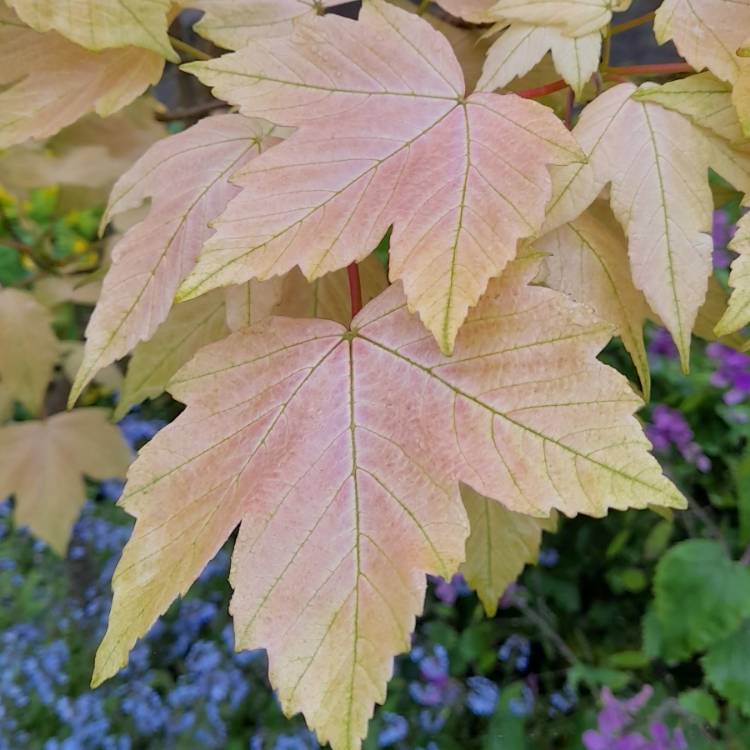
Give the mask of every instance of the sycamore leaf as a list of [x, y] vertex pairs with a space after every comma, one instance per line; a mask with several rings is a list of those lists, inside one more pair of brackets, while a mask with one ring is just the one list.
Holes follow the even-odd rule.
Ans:
[[188, 408], [142, 450], [130, 473], [122, 504], [138, 521], [113, 579], [114, 601], [108, 630], [97, 655], [94, 684], [99, 684], [126, 663], [128, 652], [176, 596], [184, 593], [238, 524], [231, 578], [235, 591], [231, 606], [238, 648], [267, 648], [271, 678], [287, 714], [302, 711], [322, 742], [338, 750], [359, 747], [375, 702], [383, 702], [394, 655], [408, 646], [409, 633], [422, 606], [426, 573], [451, 576], [463, 558], [467, 523], [457, 484], [462, 481], [516, 511], [547, 516], [555, 507], [568, 514], [603, 515], [609, 507], [685, 506], [677, 490], [662, 474], [632, 413], [641, 403], [622, 376], [595, 358], [609, 337], [608, 326], [558, 292], [529, 284], [539, 263], [525, 259], [511, 264], [471, 313], [458, 338], [453, 358], [445, 357], [408, 307], [399, 284], [392, 286], [359, 313], [349, 330], [334, 322], [273, 317], [201, 350], [175, 377], [169, 390]]
[[711, 72], [704, 72], [669, 82], [659, 86], [653, 85], [639, 89], [634, 96], [635, 100], [652, 102], [689, 117], [695, 125], [711, 131], [736, 147], [748, 146], [749, 141], [744, 135], [735, 109], [732, 103], [732, 86], [718, 79]]
[[577, 97], [581, 96], [583, 89], [593, 74], [597, 71], [601, 52], [602, 38], [600, 33], [596, 32], [580, 37], [569, 37], [554, 27], [534, 26], [518, 23], [511, 25], [494, 43], [488, 53], [482, 75], [477, 85], [477, 91], [492, 91], [503, 87], [515, 77], [525, 75], [551, 50], [555, 68], [572, 88]]
[[22, 21], [39, 32], [56, 31], [77, 44], [88, 49], [98, 51], [114, 47], [134, 46], [151, 50], [173, 62], [179, 62], [179, 58], [170, 45], [167, 33], [167, 16], [172, 0], [8, 0]]
[[135, 405], [148, 398], [152, 398], [164, 392], [170, 379], [200, 349], [208, 344], [226, 337], [229, 333], [226, 321], [225, 301], [221, 292], [215, 292], [181, 305], [174, 307], [151, 339], [137, 345], [129, 362], [127, 372], [114, 415], [114, 420], [119, 420]]
[[538, 26], [558, 26], [566, 34], [577, 37], [600, 31], [611, 21], [613, 11], [626, 11], [629, 7], [632, 0], [499, 0], [493, 4], [490, 13], [494, 21], [518, 22]]
[[732, 263], [729, 283], [733, 290], [729, 300], [729, 306], [725, 313], [716, 326], [715, 331], [717, 335], [726, 335], [737, 331], [750, 323], [750, 212], [739, 221], [737, 233], [728, 247], [739, 255]]
[[611, 183], [611, 206], [627, 235], [633, 281], [672, 335], [678, 347], [684, 369], [688, 367], [690, 338], [697, 312], [704, 300], [712, 265], [712, 242], [711, 235], [713, 200], [708, 181], [709, 153], [704, 139], [687, 118], [652, 103], [633, 100], [634, 85], [621, 84], [604, 93], [587, 106], [573, 132], [589, 158], [588, 163], [554, 168], [555, 188], [547, 219], [547, 228], [551, 229], [575, 218], [596, 198], [607, 183]]
[[[750, 60], [738, 56], [737, 50], [747, 38], [750, 27], [750, 0], [665, 0], [656, 12], [654, 31], [658, 42], [663, 43], [672, 39], [680, 53], [695, 70], [707, 68], [719, 78], [732, 84], [750, 75]], [[734, 91], [733, 100], [743, 126], [744, 135], [750, 136], [750, 99], [741, 95], [743, 86]]]
[[509, 510], [500, 502], [483, 496], [465, 485], [462, 489], [462, 497], [469, 520], [471, 532], [466, 545], [466, 560], [460, 569], [469, 585], [476, 591], [488, 617], [496, 615], [499, 600], [509, 585], [516, 581], [526, 565], [537, 561], [543, 530], [549, 528], [550, 518], [538, 518]]
[[[341, 269], [309, 283], [298, 270], [293, 270], [285, 277], [281, 301], [275, 313], [279, 315], [302, 318], [319, 318], [335, 321], [348, 326], [352, 319], [348, 279], [346, 269]], [[388, 287], [388, 281], [386, 271], [378, 259], [371, 255], [359, 264], [359, 271], [363, 303], [367, 304]]]
[[[310, 280], [369, 255], [391, 225], [390, 279], [403, 281], [411, 310], [416, 310], [447, 353], [469, 308], [477, 302], [490, 278], [497, 275], [515, 255], [517, 239], [532, 235], [541, 224], [551, 185], [546, 165], [580, 159], [577, 144], [550, 110], [514, 95], [474, 94], [465, 99], [462, 71], [446, 39], [419, 17], [376, 0], [367, 1], [357, 22], [331, 15], [300, 20], [292, 37], [257, 41], [251, 47], [213, 61], [185, 66], [224, 98], [250, 113], [299, 128], [289, 139], [238, 174], [233, 181], [243, 189], [215, 223], [216, 235], [205, 245], [195, 269], [181, 287], [177, 298], [189, 299], [218, 286], [285, 273], [297, 264]], [[502, 141], [502, 153], [490, 146]], [[379, 123], [376, 136], [371, 123]]]
[[86, 498], [83, 474], [95, 480], [124, 477], [131, 459], [131, 454], [118, 429], [107, 421], [108, 410], [99, 408], [85, 408], [56, 414], [46, 420], [12, 423], [0, 429], [0, 497], [15, 495], [15, 521], [20, 526], [28, 526], [32, 533], [42, 539], [60, 554], [64, 554], [75, 521]]
[[115, 215], [139, 206], [148, 198], [153, 199], [147, 216], [128, 230], [113, 250], [111, 266], [104, 280], [101, 297], [87, 328], [84, 361], [71, 393], [71, 404], [98, 370], [131, 351], [139, 341], [148, 340], [168, 315], [176, 289], [192, 268], [202, 244], [213, 233], [208, 224], [239, 190], [228, 181], [232, 174], [274, 141], [270, 136], [272, 129], [268, 124], [231, 114], [206, 118], [188, 130], [156, 143], [115, 185], [103, 222]]
[[650, 372], [643, 334], [643, 326], [649, 314], [648, 306], [642, 294], [633, 285], [628, 259], [626, 239], [610, 210], [603, 202], [598, 202], [586, 212], [576, 219], [535, 242], [533, 246], [547, 253], [545, 283], [552, 288], [564, 292], [577, 301], [589, 305], [598, 316], [612, 324], [632, 358], [637, 371], [646, 401], [650, 399]]
[[265, 39], [275, 36], [284, 36], [291, 33], [297, 20], [308, 15], [314, 15], [327, 8], [342, 4], [348, 0], [179, 0], [183, 6], [204, 10], [204, 15], [194, 27], [195, 31], [203, 37], [226, 49], [236, 50], [248, 45], [257, 39]]
[[247, 283], [226, 288], [224, 292], [225, 312], [226, 323], [230, 331], [235, 331], [253, 324], [269, 316], [281, 300], [284, 281], [284, 277], [275, 277], [266, 281], [251, 280]]
[[51, 328], [51, 317], [48, 311], [28, 293], [13, 289], [0, 289], [0, 380], [7, 397], [20, 402], [34, 415], [39, 412], [59, 354], [58, 342]]
[[[82, 341], [61, 341], [60, 345], [62, 370], [69, 381], [73, 382], [82, 362], [84, 346]], [[124, 379], [121, 371], [116, 365], [112, 364], [98, 372], [93, 381], [112, 391], [118, 391], [122, 388]]]
[[747, 347], [748, 343], [740, 334], [736, 333], [717, 335], [715, 329], [720, 320], [727, 312], [729, 296], [723, 286], [713, 274], [709, 280], [706, 299], [699, 311], [694, 328], [694, 335], [707, 341], [719, 341], [728, 346], [739, 350]]
[[164, 62], [162, 58], [150, 51], [132, 47], [96, 53], [79, 47], [53, 32], [39, 33], [22, 25], [13, 13], [0, 5], [0, 149], [33, 138], [37, 139], [50, 136], [92, 110], [102, 116], [112, 114], [131, 102], [149, 86], [161, 77]]

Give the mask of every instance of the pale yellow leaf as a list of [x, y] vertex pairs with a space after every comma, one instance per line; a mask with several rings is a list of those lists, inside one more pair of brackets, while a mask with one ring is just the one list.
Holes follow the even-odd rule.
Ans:
[[706, 300], [699, 311], [694, 328], [694, 335], [707, 341], [718, 341], [738, 350], [746, 348], [747, 342], [742, 336], [737, 333], [718, 335], [715, 330], [718, 323], [726, 313], [729, 306], [729, 295], [718, 280], [713, 275], [710, 280]]
[[467, 486], [462, 486], [461, 493], [471, 529], [466, 548], [466, 559], [460, 569], [470, 587], [476, 591], [487, 615], [491, 618], [496, 614], [499, 600], [509, 585], [517, 579], [527, 564], [537, 561], [543, 530], [548, 527], [549, 519], [538, 518], [509, 510], [500, 502], [481, 495]]
[[551, 229], [575, 218], [596, 198], [607, 183], [611, 183], [611, 206], [627, 236], [632, 275], [635, 286], [643, 292], [651, 308], [664, 322], [677, 344], [684, 369], [688, 367], [690, 338], [698, 310], [703, 303], [712, 266], [712, 242], [711, 235], [713, 200], [708, 181], [709, 151], [703, 136], [686, 117], [649, 102], [634, 101], [631, 97], [635, 90], [633, 84], [621, 84], [604, 93], [587, 106], [573, 132], [589, 158], [586, 164], [553, 168], [553, 198], [548, 209], [547, 228]]
[[[680, 53], [695, 70], [707, 68], [719, 78], [733, 84], [743, 78], [745, 82], [750, 72], [750, 59], [738, 56], [737, 51], [747, 38], [750, 27], [750, 0], [665, 0], [656, 12], [654, 31], [660, 44], [672, 40]], [[743, 126], [744, 135], [750, 136], [750, 100], [742, 93], [746, 84], [742, 84], [734, 91], [733, 100]]]
[[207, 118], [185, 131], [155, 144], [114, 186], [103, 222], [118, 214], [138, 207], [148, 198], [152, 199], [148, 215], [125, 233], [112, 252], [112, 263], [104, 280], [100, 300], [86, 330], [86, 350], [82, 367], [71, 394], [72, 403], [97, 370], [130, 352], [138, 342], [150, 339], [171, 309], [176, 288], [191, 270], [203, 243], [214, 232], [208, 225], [238, 191], [229, 178], [275, 139], [269, 137], [272, 127], [267, 123], [229, 114]]
[[305, 16], [322, 12], [327, 8], [342, 4], [348, 0], [180, 0], [181, 5], [205, 11], [204, 15], [194, 27], [195, 31], [203, 37], [226, 49], [236, 50], [251, 44], [253, 40], [287, 35], [291, 33], [297, 20]]
[[131, 470], [121, 503], [138, 521], [113, 578], [114, 598], [108, 631], [97, 655], [94, 683], [99, 684], [125, 664], [129, 650], [176, 597], [184, 593], [239, 524], [230, 578], [235, 590], [231, 605], [238, 648], [267, 648], [271, 680], [288, 715], [302, 710], [322, 744], [330, 742], [334, 750], [357, 750], [375, 703], [384, 701], [395, 653], [405, 649], [423, 601], [426, 573], [450, 576], [462, 560], [468, 525], [458, 490], [460, 481], [520, 512], [548, 516], [553, 509], [601, 516], [611, 507], [684, 506], [684, 501], [648, 452], [648, 443], [632, 413], [642, 404], [622, 376], [595, 358], [611, 333], [589, 310], [557, 292], [531, 284], [539, 262], [526, 259], [511, 264], [472, 311], [457, 340], [454, 357], [446, 357], [408, 307], [399, 284], [392, 286], [361, 311], [348, 329], [334, 322], [273, 317], [202, 349], [174, 378], [169, 390], [188, 407], [143, 449]]
[[603, 319], [612, 324], [634, 362], [646, 401], [650, 399], [650, 374], [642, 328], [649, 313], [648, 306], [642, 294], [633, 284], [628, 257], [627, 242], [622, 230], [606, 203], [599, 201], [576, 219], [533, 243], [535, 247], [547, 253], [545, 283], [552, 288], [564, 292], [577, 301], [589, 306]]
[[124, 477], [131, 459], [131, 454], [118, 429], [108, 422], [108, 410], [96, 408], [87, 408], [56, 414], [46, 420], [12, 423], [0, 429], [0, 497], [15, 496], [15, 521], [18, 526], [24, 526], [60, 554], [64, 554], [75, 521], [86, 498], [84, 475], [96, 480]]
[[732, 102], [732, 86], [720, 80], [710, 72], [704, 72], [666, 83], [660, 86], [654, 85], [641, 87], [634, 96], [635, 100], [652, 102], [687, 116], [698, 126], [709, 130], [739, 148], [750, 145], [750, 140], [745, 137], [736, 111]]
[[160, 79], [165, 61], [156, 53], [134, 47], [105, 51], [100, 53], [92, 52], [76, 45], [54, 32], [40, 33], [22, 25], [12, 12], [0, 5], [0, 149], [31, 139], [50, 137], [92, 110], [102, 116], [110, 115], [130, 103], [150, 85]]
[[226, 311], [226, 324], [232, 332], [253, 324], [268, 317], [281, 300], [284, 281], [284, 277], [274, 277], [266, 281], [252, 280], [243, 284], [227, 287], [224, 292]]
[[0, 383], [0, 424], [1, 424], [9, 420], [13, 416], [14, 408], [14, 401], [9, 391]]
[[[82, 362], [84, 346], [82, 341], [60, 341], [62, 371], [71, 384], [73, 382]], [[116, 365], [112, 364], [99, 371], [93, 381], [113, 392], [118, 391], [122, 388], [124, 380], [122, 372]]]
[[21, 403], [34, 415], [39, 414], [59, 353], [58, 342], [51, 328], [51, 317], [48, 311], [29, 293], [13, 289], [0, 289], [0, 379], [7, 396]]
[[181, 61], [170, 45], [167, 33], [168, 21], [167, 15], [170, 9], [171, 0], [7, 0], [24, 23], [41, 32], [56, 31], [81, 46], [91, 50], [100, 51], [108, 48], [132, 46], [151, 50], [173, 62]]
[[116, 420], [120, 419], [135, 405], [148, 398], [152, 398], [164, 392], [169, 381], [176, 372], [193, 357], [199, 349], [228, 335], [229, 331], [225, 320], [226, 316], [225, 301], [221, 290], [180, 305], [175, 306], [150, 340], [137, 345], [129, 362], [126, 375], [114, 416]]
[[558, 26], [566, 35], [578, 37], [601, 31], [611, 20], [613, 11], [623, 11], [629, 8], [632, 0], [499, 0], [490, 8], [490, 16], [496, 21], [518, 22], [538, 26]]
[[482, 75], [477, 85], [477, 90], [490, 91], [506, 86], [513, 78], [525, 75], [550, 51], [556, 69], [579, 97], [588, 81], [598, 68], [601, 51], [602, 38], [599, 32], [575, 38], [567, 36], [555, 27], [535, 26], [515, 23], [502, 33], [494, 43], [487, 56]]
[[726, 312], [716, 326], [715, 331], [717, 335], [727, 335], [739, 330], [750, 323], [750, 212], [739, 221], [737, 233], [728, 247], [740, 255], [732, 263], [729, 283], [733, 289]]
[[46, 307], [53, 308], [65, 302], [72, 302], [76, 304], [87, 306], [95, 306], [100, 294], [101, 286], [100, 281], [92, 280], [82, 274], [67, 276], [45, 276], [39, 279], [33, 286], [32, 293], [37, 300]]
[[195, 268], [178, 292], [178, 299], [188, 299], [218, 286], [284, 274], [297, 264], [309, 280], [368, 256], [392, 224], [390, 279], [403, 281], [411, 310], [416, 310], [447, 353], [469, 308], [477, 302], [488, 282], [515, 256], [518, 239], [534, 234], [541, 224], [550, 188], [548, 165], [581, 159], [577, 145], [551, 110], [517, 96], [476, 93], [464, 98], [465, 81], [447, 40], [425, 21], [378, 0], [367, 1], [357, 22], [331, 15], [303, 19], [291, 37], [257, 41], [252, 46], [215, 61], [184, 66], [245, 112], [299, 128], [289, 139], [240, 172], [233, 181], [243, 188], [215, 223], [216, 233], [203, 249]]

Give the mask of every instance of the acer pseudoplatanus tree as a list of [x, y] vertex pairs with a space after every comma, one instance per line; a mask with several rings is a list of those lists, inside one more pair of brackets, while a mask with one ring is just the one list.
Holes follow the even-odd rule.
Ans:
[[[357, 21], [332, 12], [333, 0], [196, 0], [182, 5], [205, 12], [194, 31], [217, 46], [212, 56], [167, 35], [168, 25], [183, 8], [164, 0], [10, 0], [0, 10], [0, 147], [51, 136], [88, 113], [112, 115], [160, 79], [165, 62], [194, 59], [180, 69], [209, 87], [224, 110], [155, 143], [115, 183], [101, 227], [126, 217], [129, 227], [115, 243], [71, 395], [71, 407], [101, 370], [130, 354], [118, 413], [167, 389], [186, 409], [142, 451], [129, 470], [122, 506], [138, 520], [114, 577], [114, 603], [92, 680], [98, 685], [126, 664], [130, 649], [236, 531], [231, 577], [237, 648], [267, 648], [271, 678], [286, 713], [302, 712], [320, 740], [338, 750], [359, 748], [375, 703], [383, 702], [394, 656], [405, 649], [424, 598], [426, 576], [463, 572], [491, 615], [503, 590], [531, 559], [555, 514], [604, 516], [610, 508], [684, 508], [685, 500], [657, 465], [635, 415], [650, 387], [642, 328], [649, 319], [669, 329], [687, 371], [691, 336], [730, 336], [750, 322], [750, 224], [744, 221], [735, 239], [730, 299], [711, 275], [711, 170], [741, 192], [750, 193], [750, 6], [748, 0], [665, 0], [653, 18], [656, 39], [674, 42], [684, 62], [659, 66], [612, 67], [610, 37], [653, 16], [617, 24], [630, 2], [537, 0], [442, 0], [439, 5], [364, 0]], [[37, 425], [0, 429], [0, 449], [19, 452], [16, 476], [0, 494], [17, 493], [20, 511], [33, 513], [23, 443], [39, 441]], [[72, 477], [120, 474], [126, 457], [97, 424], [90, 439], [110, 454], [107, 467], [88, 465], [89, 445], [66, 468]], [[38, 407], [42, 387], [5, 365], [0, 395]], [[596, 359], [611, 337], [619, 335], [635, 366], [636, 384]], [[44, 422], [46, 430], [77, 430], [102, 415], [77, 411]], [[0, 320], [20, 314], [22, 293], [0, 292]], [[24, 348], [5, 326], [0, 346]], [[60, 549], [72, 519], [53, 532]]]

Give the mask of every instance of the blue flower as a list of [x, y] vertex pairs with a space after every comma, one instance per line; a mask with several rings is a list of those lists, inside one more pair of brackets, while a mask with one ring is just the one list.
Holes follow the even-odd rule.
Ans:
[[383, 727], [379, 733], [377, 741], [379, 747], [388, 747], [405, 739], [408, 734], [409, 728], [409, 723], [405, 717], [395, 713], [385, 712], [383, 715]]
[[484, 677], [480, 676], [472, 676], [467, 681], [469, 691], [466, 699], [466, 703], [469, 709], [474, 715], [481, 716], [489, 716], [493, 714], [497, 705], [499, 694], [499, 690], [496, 684]]

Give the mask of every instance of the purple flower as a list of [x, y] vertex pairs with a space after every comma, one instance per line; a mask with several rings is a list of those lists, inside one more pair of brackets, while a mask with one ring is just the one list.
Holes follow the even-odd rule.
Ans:
[[660, 356], [672, 359], [677, 359], [678, 355], [678, 350], [670, 333], [665, 328], [657, 328], [654, 332], [649, 342], [648, 349], [649, 353], [656, 356]]
[[456, 574], [448, 581], [439, 577], [432, 578], [435, 586], [434, 590], [437, 598], [445, 604], [453, 605], [457, 599], [470, 593], [470, 590], [462, 574]]
[[713, 255], [713, 263], [716, 268], [726, 268], [730, 265], [732, 256], [727, 251], [727, 246], [736, 232], [736, 226], [730, 222], [727, 213], [721, 210], [714, 210], [713, 217], [712, 235], [714, 248]]
[[661, 453], [668, 453], [673, 445], [685, 460], [695, 465], [703, 474], [711, 470], [711, 462], [694, 439], [694, 434], [684, 416], [677, 410], [658, 403], [652, 410], [652, 423], [646, 426], [645, 431], [656, 452]]
[[750, 393], [750, 356], [719, 343], [713, 342], [706, 347], [706, 354], [719, 366], [711, 378], [711, 383], [718, 388], [727, 389], [724, 394], [723, 399], [727, 405], [733, 406], [745, 401]]

